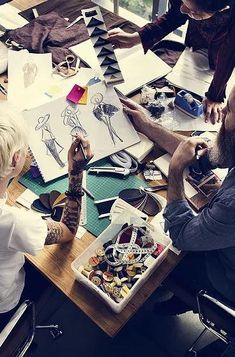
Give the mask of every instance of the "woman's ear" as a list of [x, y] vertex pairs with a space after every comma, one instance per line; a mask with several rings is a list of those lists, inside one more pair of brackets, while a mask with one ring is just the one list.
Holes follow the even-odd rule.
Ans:
[[16, 167], [20, 157], [20, 152], [18, 151], [14, 153], [12, 160], [11, 167], [14, 168]]

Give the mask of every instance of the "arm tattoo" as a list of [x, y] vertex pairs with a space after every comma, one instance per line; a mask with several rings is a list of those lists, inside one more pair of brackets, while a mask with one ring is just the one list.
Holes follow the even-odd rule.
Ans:
[[45, 241], [45, 245], [55, 244], [60, 242], [61, 238], [63, 235], [63, 229], [60, 223], [61, 222], [54, 222], [53, 220], [49, 219], [47, 221], [47, 225], [48, 231], [47, 236]]
[[84, 167], [85, 169], [86, 163], [87, 162], [82, 163], [78, 161], [74, 160], [73, 161], [73, 165], [72, 169], [70, 173], [72, 175], [80, 175], [83, 171]]
[[61, 221], [62, 222], [66, 225], [71, 232], [71, 233], [75, 235], [77, 231], [79, 223], [80, 218], [81, 204], [81, 198], [74, 200], [67, 197], [67, 198]]

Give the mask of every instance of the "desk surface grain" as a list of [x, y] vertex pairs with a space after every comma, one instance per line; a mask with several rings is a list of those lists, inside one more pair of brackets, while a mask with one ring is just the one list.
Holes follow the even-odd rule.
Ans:
[[[76, 281], [71, 266], [72, 261], [88, 247], [96, 237], [87, 232], [80, 240], [76, 239], [71, 243], [60, 245], [47, 246], [35, 257], [27, 255], [27, 259], [49, 280], [57, 287], [87, 315], [102, 329], [111, 337], [115, 336], [118, 332], [125, 324], [138, 310], [158, 287], [161, 283], [180, 261], [182, 257], [169, 252], [166, 259], [156, 270], [145, 284], [126, 307], [120, 314], [116, 314], [110, 310], [107, 306], [86, 288]], [[8, 189], [8, 204], [14, 205], [17, 197], [26, 189], [17, 181], [17, 178], [13, 180]], [[11, 5], [23, 10], [38, 4], [44, 1], [32, 0], [12, 0]], [[28, 169], [29, 163], [28, 160], [24, 170]]]

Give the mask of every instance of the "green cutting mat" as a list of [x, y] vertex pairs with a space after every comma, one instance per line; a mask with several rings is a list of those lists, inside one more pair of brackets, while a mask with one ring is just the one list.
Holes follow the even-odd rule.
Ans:
[[[130, 175], [124, 178], [117, 176], [106, 176], [90, 174], [87, 174], [87, 187], [97, 200], [118, 196], [119, 192], [124, 189], [131, 188], [138, 188], [142, 186], [146, 187], [148, 184], [134, 175]], [[53, 190], [57, 190], [63, 192], [67, 190], [68, 182], [68, 178], [64, 177], [45, 184], [41, 177], [34, 179], [31, 176], [30, 172], [28, 172], [18, 180], [20, 183], [38, 195], [44, 192], [49, 192]], [[97, 236], [110, 224], [110, 220], [107, 218], [99, 219], [97, 210], [93, 200], [89, 197], [87, 197], [87, 225], [84, 227], [94, 235]], [[96, 166], [112, 166], [105, 160], [96, 161]]]

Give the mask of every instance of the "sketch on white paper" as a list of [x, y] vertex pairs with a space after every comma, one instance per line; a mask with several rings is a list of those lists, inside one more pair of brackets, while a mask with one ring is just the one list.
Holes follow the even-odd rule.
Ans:
[[[71, 135], [76, 135], [76, 133], [85, 134], [90, 142], [94, 156], [91, 162], [99, 160], [139, 142], [139, 138], [129, 119], [124, 113], [122, 109], [122, 105], [115, 91], [112, 87], [107, 87], [102, 81], [89, 87], [89, 100], [87, 105], [72, 105], [67, 102], [65, 97], [59, 98], [53, 101], [23, 112], [24, 117], [30, 133], [29, 138], [29, 145], [41, 172], [45, 182], [67, 174], [67, 153], [71, 143]], [[49, 157], [45, 152], [45, 146], [51, 155]], [[59, 165], [60, 160], [65, 166]], [[87, 78], [86, 83], [91, 79]], [[41, 129], [42, 133], [39, 136]], [[38, 130], [35, 130], [36, 126]]]
[[76, 136], [77, 134], [81, 134], [85, 137], [88, 135], [86, 130], [83, 127], [79, 119], [78, 115], [80, 115], [81, 114], [77, 106], [68, 105], [63, 111], [61, 115], [62, 119], [63, 117], [63, 122], [65, 126], [69, 126], [72, 128], [70, 132], [71, 137], [72, 136]]
[[26, 62], [22, 68], [24, 80], [24, 87], [26, 88], [32, 85], [35, 81], [36, 77], [38, 73], [38, 69], [37, 65], [33, 62]]
[[107, 126], [109, 133], [110, 136], [114, 145], [116, 144], [116, 140], [115, 137], [119, 139], [122, 143], [123, 141], [117, 133], [113, 126], [112, 125], [111, 121], [111, 117], [115, 115], [115, 113], [119, 111], [119, 108], [111, 104], [107, 104], [103, 102], [103, 95], [100, 93], [96, 93], [91, 99], [91, 103], [94, 104], [93, 113], [96, 118], [100, 121], [101, 121]]
[[64, 150], [64, 147], [59, 144], [56, 138], [53, 133], [49, 123], [50, 115], [51, 114], [47, 114], [43, 117], [38, 117], [38, 122], [35, 128], [35, 131], [41, 130], [41, 141], [44, 142], [47, 150], [47, 154], [51, 154], [56, 161], [60, 167], [64, 167], [65, 163], [61, 160], [60, 155], [59, 157], [60, 152]]

